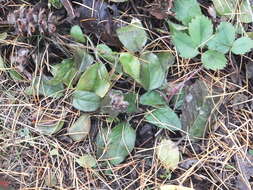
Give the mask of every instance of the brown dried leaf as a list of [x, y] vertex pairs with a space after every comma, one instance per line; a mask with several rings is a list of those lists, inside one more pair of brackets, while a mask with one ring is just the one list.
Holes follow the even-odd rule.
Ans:
[[236, 160], [236, 164], [239, 171], [239, 175], [237, 177], [237, 181], [236, 185], [238, 190], [250, 190], [252, 189], [252, 185], [250, 184], [249, 180], [253, 175], [253, 155], [251, 155], [247, 153], [245, 156], [238, 153], [235, 157]]
[[112, 5], [112, 6], [105, 2], [101, 0], [83, 0], [83, 2], [81, 6], [75, 10], [76, 14], [76, 18], [77, 22], [79, 22], [81, 27], [83, 27], [87, 32], [95, 34], [98, 38], [102, 40], [107, 44], [112, 46], [121, 47], [122, 45], [119, 40], [116, 34], [116, 30], [119, 26], [116, 21], [115, 23], [113, 19], [113, 18], [118, 16], [118, 10], [116, 6]]
[[153, 16], [160, 20], [167, 18], [167, 16], [171, 14], [170, 9], [171, 9], [173, 4], [173, 0], [156, 0], [156, 3], [149, 9], [149, 13]]

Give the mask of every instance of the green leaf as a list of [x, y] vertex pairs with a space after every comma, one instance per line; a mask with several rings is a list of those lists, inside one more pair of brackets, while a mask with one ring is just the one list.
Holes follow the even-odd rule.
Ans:
[[166, 70], [175, 62], [175, 57], [172, 53], [168, 52], [160, 52], [155, 54], [157, 55], [157, 56], [159, 60], [161, 65], [162, 65], [163, 69]]
[[235, 39], [235, 35], [236, 31], [234, 27], [231, 23], [225, 22], [221, 22], [219, 26], [218, 27], [217, 31], [213, 38], [208, 42], [208, 47], [209, 49], [218, 51], [224, 54], [228, 52], [232, 46]]
[[226, 15], [230, 17], [234, 15], [232, 14], [235, 14], [235, 8], [237, 4], [236, 0], [212, 0], [215, 8], [216, 10], [219, 14], [220, 15]]
[[157, 126], [157, 127], [164, 128], [168, 129], [172, 131], [180, 130], [181, 128], [181, 123], [177, 115], [171, 108], [167, 107], [162, 107], [164, 108], [159, 108], [154, 110], [150, 112], [145, 115], [145, 118], [148, 122], [153, 124]]
[[107, 127], [103, 128], [99, 128], [99, 131], [97, 135], [95, 140], [96, 144], [96, 155], [97, 157], [101, 157], [103, 158], [105, 157], [105, 153], [107, 150], [105, 147], [109, 140], [109, 136], [111, 132], [109, 128]]
[[75, 160], [81, 167], [86, 168], [92, 168], [96, 167], [96, 163], [97, 165], [95, 158], [89, 154], [84, 154], [84, 155]]
[[154, 91], [149, 91], [151, 92], [147, 92], [140, 97], [140, 103], [144, 105], [151, 106], [167, 105], [167, 104], [162, 95], [158, 92]]
[[253, 149], [249, 149], [248, 151], [248, 155], [249, 154], [253, 156]]
[[177, 32], [172, 35], [172, 39], [173, 43], [176, 47], [177, 51], [179, 51], [181, 57], [186, 58], [192, 58], [199, 54], [196, 44], [194, 44], [193, 39], [192, 41], [191, 37], [186, 34], [182, 32]]
[[177, 24], [169, 20], [167, 20], [168, 26], [169, 24], [169, 29], [172, 34], [176, 33], [178, 31], [183, 31], [188, 29], [188, 27], [180, 24]]
[[142, 50], [146, 43], [148, 38], [145, 30], [142, 25], [141, 21], [135, 18], [134, 18], [128, 26], [125, 26], [118, 29], [116, 31], [120, 41], [121, 41], [125, 48], [131, 51], [136, 52]]
[[62, 83], [56, 85], [52, 85], [48, 84], [48, 81], [50, 81], [50, 78], [43, 75], [42, 74], [41, 78], [39, 77], [35, 77], [32, 82], [32, 85], [25, 90], [26, 94], [31, 95], [35, 94], [36, 95], [41, 95], [47, 97], [49, 97], [58, 98], [63, 96], [63, 92], [64, 88]]
[[198, 140], [195, 138], [200, 138], [204, 136], [205, 132], [205, 128], [209, 118], [211, 116], [211, 112], [214, 106], [214, 105], [213, 101], [207, 96], [210, 96], [207, 88], [203, 81], [199, 80], [197, 80], [193, 85], [186, 88], [186, 94], [184, 102], [182, 109], [182, 113], [181, 117], [182, 125], [183, 130], [187, 131], [191, 139], [196, 140]]
[[84, 114], [80, 116], [77, 121], [70, 126], [67, 130], [68, 131], [68, 135], [75, 141], [81, 141], [85, 139], [89, 133], [91, 126], [91, 124], [90, 115], [86, 114]]
[[0, 56], [0, 71], [5, 69], [4, 61], [1, 55]]
[[7, 33], [5, 32], [1, 33], [0, 34], [0, 41], [3, 40], [5, 40], [7, 37]]
[[72, 82], [77, 72], [78, 72], [76, 68], [75, 67], [73, 60], [69, 59], [65, 59], [59, 64], [53, 65], [52, 68], [52, 72], [54, 76], [53, 79], [49, 80], [47, 83], [50, 85], [57, 85], [61, 83], [63, 83], [68, 86], [71, 85]]
[[181, 90], [173, 96], [170, 102], [170, 104], [172, 104], [174, 108], [174, 109], [178, 109], [181, 110], [181, 106], [182, 107], [185, 96], [185, 92], [184, 88], [181, 88]]
[[95, 92], [98, 96], [103, 97], [104, 97], [107, 92], [109, 91], [111, 83], [110, 83], [109, 79], [109, 75], [107, 70], [103, 63], [97, 63], [88, 67], [86, 71], [84, 72], [80, 78], [76, 87], [77, 90], [81, 90], [86, 91]]
[[193, 18], [197, 16], [201, 16], [202, 15], [201, 10], [199, 4], [196, 0], [175, 0], [174, 2], [174, 6], [172, 10], [176, 13], [176, 19], [180, 21], [185, 25], [187, 25]]
[[58, 9], [62, 8], [62, 5], [60, 0], [49, 0], [48, 2], [54, 7], [57, 9]]
[[168, 170], [174, 170], [176, 167], [177, 169], [178, 162], [179, 164], [180, 156], [179, 149], [175, 143], [169, 139], [163, 139], [156, 148], [155, 150], [157, 157], [160, 161], [163, 166]]
[[90, 54], [89, 55], [85, 49], [77, 48], [76, 47], [74, 54], [74, 60], [76, 67], [77, 68], [79, 72], [77, 73], [79, 74], [83, 73], [94, 61], [93, 55], [92, 57]]
[[252, 11], [253, 6], [251, 4], [250, 6], [250, 1], [244, 0], [243, 0], [241, 4], [240, 5], [239, 12], [240, 10], [239, 16], [238, 14], [239, 18], [238, 19], [243, 23], [252, 23], [253, 21], [253, 9]]
[[135, 93], [130, 93], [132, 92], [125, 94], [124, 95], [124, 101], [128, 102], [128, 106], [126, 112], [129, 113], [133, 113], [137, 112], [138, 108], [137, 110], [137, 94]]
[[117, 165], [124, 161], [127, 156], [131, 153], [134, 147], [136, 138], [136, 133], [134, 129], [127, 123], [121, 123], [114, 127], [111, 132], [108, 140], [109, 144], [107, 148], [106, 157], [112, 165]]
[[19, 81], [24, 80], [24, 77], [18, 72], [13, 69], [6, 68], [3, 58], [2, 58], [0, 54], [0, 71], [4, 71], [7, 70], [12, 79], [15, 80]]
[[227, 65], [227, 61], [225, 55], [217, 51], [211, 50], [210, 50], [206, 51], [206, 52], [202, 54], [201, 60], [203, 64], [206, 69], [217, 70], [223, 69]]
[[15, 80], [20, 81], [24, 80], [25, 77], [19, 72], [18, 73], [15, 69], [11, 69], [9, 70], [8, 68], [8, 72], [12, 79]]
[[196, 46], [204, 45], [210, 38], [213, 33], [213, 25], [211, 21], [211, 20], [204, 16], [199, 16], [193, 19], [192, 20], [190, 24], [189, 22], [189, 33], [191, 37], [192, 40]]
[[162, 66], [158, 57], [153, 53], [146, 53], [141, 56], [141, 62], [142, 60], [141, 67], [141, 71], [140, 75], [141, 83], [146, 90], [153, 90], [158, 88], [164, 83], [165, 79], [165, 74], [166, 70], [164, 70]]
[[99, 96], [98, 96], [94, 93], [86, 91], [76, 90], [73, 95], [73, 100], [72, 104], [75, 108], [80, 110], [86, 112], [96, 111], [100, 106], [100, 101], [101, 101]]
[[140, 82], [140, 71], [141, 65], [137, 57], [134, 56], [129, 53], [121, 53], [120, 56], [119, 60], [122, 65], [123, 69], [123, 71], [129, 75], [135, 80], [138, 82]]
[[116, 53], [113, 52], [111, 48], [104, 44], [98, 44], [97, 47], [97, 52], [99, 56], [108, 61], [112, 63], [115, 63], [118, 59], [118, 55], [117, 57]]
[[72, 26], [70, 33], [71, 36], [75, 41], [83, 43], [86, 42], [86, 38], [85, 40], [84, 35], [81, 28], [79, 27], [81, 26], [76, 25], [74, 26]]
[[233, 45], [231, 51], [235, 54], [237, 55], [242, 54], [246, 54], [244, 53], [250, 52], [253, 47], [253, 40], [248, 37], [242, 37], [238, 39], [233, 43]]
[[94, 89], [95, 84], [97, 80], [97, 75], [98, 71], [99, 63], [96, 63], [88, 67], [86, 71], [83, 73], [78, 82], [76, 86], [77, 91], [78, 90], [89, 91], [93, 91]]

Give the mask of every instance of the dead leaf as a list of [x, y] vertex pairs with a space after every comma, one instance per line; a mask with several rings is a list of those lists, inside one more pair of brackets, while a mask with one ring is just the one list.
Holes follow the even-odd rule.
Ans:
[[122, 45], [119, 40], [116, 34], [116, 29], [120, 26], [114, 20], [115, 17], [119, 16], [119, 12], [116, 6], [112, 4], [112, 6], [105, 2], [101, 0], [85, 0], [81, 1], [83, 2], [81, 6], [75, 10], [76, 14], [76, 16], [75, 20], [79, 22], [80, 26], [84, 28], [85, 31], [91, 33], [95, 34], [97, 38], [102, 40], [107, 44], [112, 46], [121, 47]]
[[239, 174], [237, 177], [237, 181], [236, 186], [238, 190], [250, 190], [253, 188], [249, 181], [250, 179], [253, 175], [253, 155], [251, 155], [247, 153], [245, 154], [247, 155], [241, 155], [246, 153], [238, 153], [235, 156], [237, 169], [239, 170]]
[[160, 20], [164, 19], [168, 17], [168, 15], [173, 14], [170, 12], [170, 8], [171, 9], [173, 4], [173, 0], [155, 0], [155, 2], [150, 9], [148, 9], [150, 14]]
[[199, 80], [197, 80], [194, 84], [188, 87], [186, 87], [186, 91], [185, 89], [186, 94], [182, 108], [182, 116], [181, 114], [182, 128], [186, 131], [187, 131], [189, 135], [192, 140], [198, 140], [198, 138], [200, 138], [204, 136], [206, 130], [206, 126], [209, 119], [211, 115], [214, 104], [212, 99], [208, 97], [209, 93], [208, 89], [206, 85], [203, 81]]

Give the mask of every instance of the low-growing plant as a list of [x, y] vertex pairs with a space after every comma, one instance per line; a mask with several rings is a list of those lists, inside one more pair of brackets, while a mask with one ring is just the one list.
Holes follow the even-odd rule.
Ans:
[[[253, 40], [246, 36], [243, 36], [237, 39], [236, 28], [230, 23], [225, 21], [220, 23], [216, 29], [215, 27], [215, 34], [213, 31], [214, 27], [212, 21], [202, 14], [199, 4], [196, 0], [191, 0], [187, 1], [181, 0], [176, 0], [175, 2], [174, 11], [176, 15], [175, 18], [183, 24], [182, 26], [174, 24], [170, 21], [168, 22], [172, 36], [172, 41], [175, 46], [181, 57], [189, 59], [201, 54], [201, 60], [205, 68], [215, 70], [223, 69], [227, 64], [227, 60], [225, 54], [231, 52], [237, 55], [244, 54], [250, 51], [253, 47]], [[216, 6], [219, 3], [215, 3]]]

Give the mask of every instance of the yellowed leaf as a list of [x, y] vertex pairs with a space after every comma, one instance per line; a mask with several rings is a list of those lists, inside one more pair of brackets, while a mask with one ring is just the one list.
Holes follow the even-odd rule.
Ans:
[[180, 157], [180, 155], [179, 150], [177, 146], [174, 142], [169, 139], [163, 139], [157, 147], [156, 149], [156, 153], [157, 157], [165, 168], [169, 170], [173, 170], [177, 167]]

